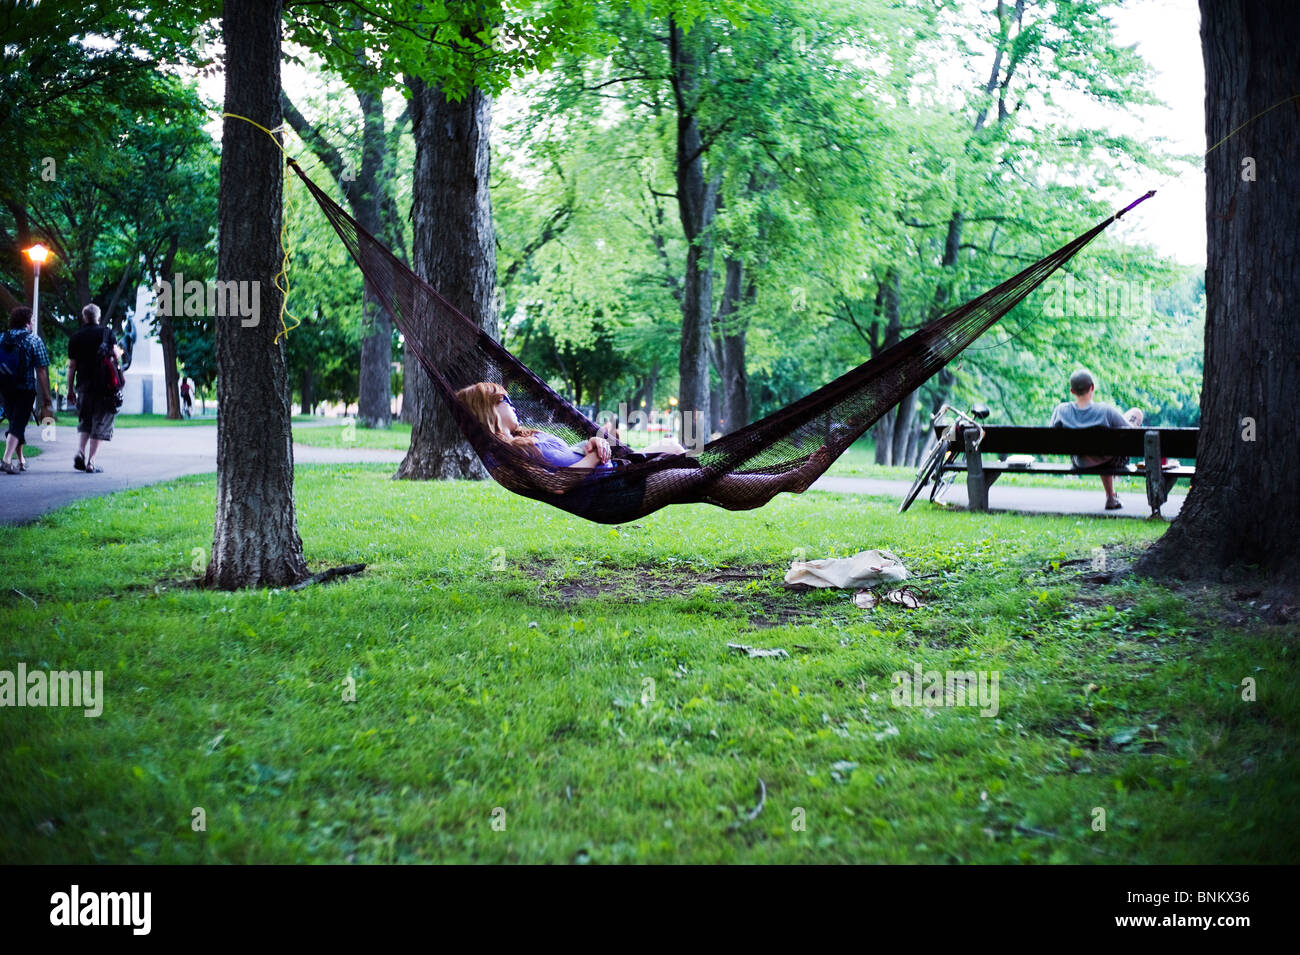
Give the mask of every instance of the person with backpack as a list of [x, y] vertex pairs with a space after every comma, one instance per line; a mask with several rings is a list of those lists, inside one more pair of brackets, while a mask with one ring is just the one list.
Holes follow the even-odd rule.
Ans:
[[192, 386], [191, 379], [186, 377], [181, 380], [179, 391], [183, 406], [183, 413], [186, 418], [192, 417]]
[[9, 475], [28, 470], [22, 447], [26, 444], [25, 429], [31, 417], [38, 388], [42, 396], [41, 418], [53, 417], [48, 373], [49, 357], [45, 345], [32, 330], [33, 311], [25, 306], [11, 311], [8, 330], [0, 337], [0, 391], [10, 421], [0, 470]]
[[100, 443], [112, 439], [115, 416], [120, 405], [121, 374], [116, 362], [121, 350], [113, 338], [111, 328], [99, 324], [100, 308], [92, 303], [85, 306], [81, 313], [81, 327], [69, 340], [68, 394], [75, 394], [78, 416], [79, 449], [74, 458], [74, 468], [89, 473], [102, 473], [103, 469], [96, 463]]

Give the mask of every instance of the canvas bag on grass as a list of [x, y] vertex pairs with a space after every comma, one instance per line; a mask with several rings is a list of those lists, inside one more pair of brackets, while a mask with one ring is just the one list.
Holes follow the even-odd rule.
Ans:
[[884, 582], [897, 582], [907, 579], [909, 574], [906, 568], [896, 556], [886, 550], [870, 550], [859, 552], [848, 558], [826, 558], [809, 561], [794, 561], [784, 579], [787, 584], [803, 584], [814, 587], [831, 587], [845, 589], [855, 589], [876, 586]]

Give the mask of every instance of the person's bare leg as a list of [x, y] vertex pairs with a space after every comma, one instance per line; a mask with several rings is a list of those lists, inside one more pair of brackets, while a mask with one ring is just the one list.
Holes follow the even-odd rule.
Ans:
[[1113, 475], [1107, 474], [1102, 474], [1100, 479], [1104, 489], [1108, 503], [1115, 497], [1114, 490], [1114, 479]]
[[88, 467], [94, 460], [101, 443], [100, 439], [90, 438], [88, 434], [86, 436], [89, 440], [85, 442], [85, 462]]
[[18, 438], [10, 433], [7, 437], [3, 459], [4, 463], [9, 464], [18, 446]]

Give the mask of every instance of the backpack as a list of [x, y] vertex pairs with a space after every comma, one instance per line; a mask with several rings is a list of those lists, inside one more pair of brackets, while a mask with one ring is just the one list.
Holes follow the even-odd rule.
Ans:
[[104, 332], [104, 339], [98, 350], [98, 366], [97, 389], [99, 396], [113, 404], [115, 410], [121, 407], [124, 399], [122, 392], [125, 382], [113, 347], [115, 343], [110, 329], [106, 326]]
[[25, 336], [15, 336], [6, 332], [0, 339], [0, 390], [7, 391], [23, 390], [26, 385], [27, 359], [27, 351], [25, 347]]

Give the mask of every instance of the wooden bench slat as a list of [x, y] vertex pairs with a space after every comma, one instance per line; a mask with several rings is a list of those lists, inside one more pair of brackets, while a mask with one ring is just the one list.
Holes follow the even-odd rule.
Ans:
[[[1199, 428], [1091, 428], [1075, 429], [1040, 427], [990, 426], [985, 429], [985, 437], [979, 448], [984, 455], [1025, 453], [1030, 454], [1058, 454], [1088, 456], [1123, 456], [1141, 458], [1144, 454], [1144, 435], [1149, 429], [1159, 432], [1161, 452], [1164, 457], [1195, 459]], [[935, 427], [936, 440], [942, 433], [943, 427]]]

